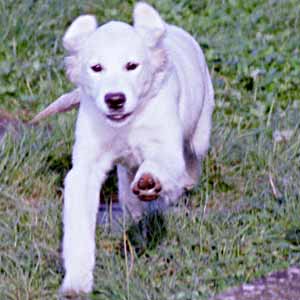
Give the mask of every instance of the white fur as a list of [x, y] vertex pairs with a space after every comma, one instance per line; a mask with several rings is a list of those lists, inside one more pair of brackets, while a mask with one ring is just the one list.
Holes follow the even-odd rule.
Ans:
[[[193, 38], [180, 28], [166, 24], [152, 7], [144, 3], [137, 3], [134, 12], [134, 26], [115, 21], [96, 28], [94, 16], [78, 17], [64, 36], [64, 44], [70, 54], [67, 72], [80, 90], [80, 107], [76, 127], [76, 137], [73, 153], [73, 166], [65, 180], [64, 205], [63, 219], [64, 223], [63, 255], [66, 272], [62, 288], [63, 292], [90, 292], [92, 287], [95, 247], [94, 236], [100, 189], [108, 171], [116, 164], [118, 165], [119, 197], [124, 206], [135, 220], [141, 219], [145, 206], [130, 190], [143, 173], [152, 173], [162, 184], [162, 193], [158, 201], [167, 204], [175, 202], [185, 188], [197, 183], [200, 172], [200, 160], [208, 150], [211, 127], [211, 118], [214, 106], [214, 96], [210, 77], [202, 51]], [[123, 92], [126, 96], [125, 113], [132, 113], [124, 122], [111, 121], [106, 115], [110, 113], [104, 101], [105, 94], [111, 92]], [[129, 60], [140, 64], [137, 69], [129, 72], [123, 68]], [[90, 67], [100, 63], [104, 69], [101, 73], [94, 73]]]

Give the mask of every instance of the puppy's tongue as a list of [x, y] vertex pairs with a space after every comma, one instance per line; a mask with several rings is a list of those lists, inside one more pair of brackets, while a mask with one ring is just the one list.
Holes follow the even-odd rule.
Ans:
[[124, 115], [114, 115], [110, 117], [114, 118], [112, 119], [116, 119], [119, 120], [125, 117]]
[[125, 119], [131, 114], [116, 114], [112, 115], [107, 115], [107, 117], [111, 120], [116, 121], [120, 121]]

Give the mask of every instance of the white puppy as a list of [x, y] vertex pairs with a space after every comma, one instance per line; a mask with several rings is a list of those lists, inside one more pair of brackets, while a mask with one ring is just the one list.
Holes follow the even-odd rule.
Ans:
[[92, 288], [95, 257], [95, 228], [99, 199], [99, 191], [108, 171], [116, 164], [118, 169], [119, 199], [134, 220], [139, 220], [148, 201], [155, 199], [159, 202], [167, 204], [172, 203], [182, 194], [183, 190], [197, 183], [200, 170], [200, 160], [208, 150], [211, 128], [211, 121], [214, 104], [213, 88], [207, 66], [201, 49], [192, 37], [182, 29], [165, 23], [152, 7], [144, 3], [138, 3], [134, 9], [134, 25], [113, 21], [98, 27], [94, 16], [86, 15], [78, 17], [67, 31], [62, 41], [69, 54], [66, 60], [66, 67], [70, 80], [77, 85], [80, 101], [80, 105], [76, 128], [76, 139], [73, 151], [73, 166], [66, 177], [65, 182], [63, 219], [64, 224], [63, 255], [66, 272], [62, 288], [63, 292], [90, 292]]

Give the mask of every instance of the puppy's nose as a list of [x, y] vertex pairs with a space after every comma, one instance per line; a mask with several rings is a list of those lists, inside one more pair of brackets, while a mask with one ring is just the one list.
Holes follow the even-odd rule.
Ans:
[[126, 101], [126, 98], [125, 94], [121, 93], [109, 93], [105, 95], [104, 100], [106, 104], [107, 104], [109, 108], [114, 110], [118, 110], [123, 108]]

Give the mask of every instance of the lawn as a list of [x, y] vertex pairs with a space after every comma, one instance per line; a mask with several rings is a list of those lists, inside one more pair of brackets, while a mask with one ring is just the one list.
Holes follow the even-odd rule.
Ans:
[[[232, 0], [225, 1], [215, 0], [148, 1], [157, 8], [166, 21], [179, 25], [192, 33], [203, 49], [214, 81], [216, 104], [211, 150], [203, 163], [203, 173], [198, 188], [183, 198], [178, 208], [169, 212], [163, 220], [154, 220], [154, 238], [149, 242], [142, 240], [140, 248], [135, 252], [136, 241], [132, 232], [118, 234], [102, 227], [97, 229], [97, 256], [94, 291], [90, 299], [130, 300], [156, 299], [185, 300], [207, 299], [225, 289], [251, 280], [269, 272], [300, 264], [300, 141], [299, 137], [300, 119], [300, 6], [298, 0], [256, 0], [252, 1]], [[6, 135], [0, 142], [0, 300], [17, 299], [23, 300], [58, 299], [58, 290], [63, 274], [60, 256], [62, 192], [62, 180], [69, 167], [76, 111], [50, 118], [35, 127], [21, 126], [18, 131]], [[113, 19], [130, 21], [134, 1], [90, 1], [0, 0], [0, 108], [27, 122], [40, 110], [59, 96], [73, 88], [64, 75], [62, 35], [72, 20], [81, 13], [94, 13], [101, 23]], [[128, 251], [124, 256], [124, 239], [130, 239]], [[110, 182], [106, 188], [107, 198], [114, 185]]]

